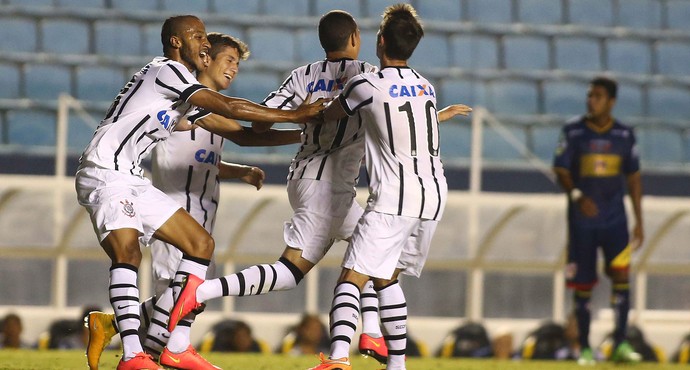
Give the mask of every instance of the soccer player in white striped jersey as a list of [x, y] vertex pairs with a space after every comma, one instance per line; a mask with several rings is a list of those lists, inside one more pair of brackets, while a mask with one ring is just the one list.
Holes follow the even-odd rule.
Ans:
[[[364, 152], [364, 135], [361, 116], [355, 115], [351, 117], [345, 116], [323, 125], [308, 123], [304, 126], [301, 147], [290, 167], [287, 186], [289, 199], [294, 211], [292, 219], [285, 224], [284, 235], [287, 246], [279, 260], [274, 264], [253, 266], [235, 274], [211, 280], [197, 286], [185, 287], [171, 315], [169, 328], [186, 312], [178, 310], [184, 303], [188, 310], [205, 301], [222, 296], [239, 296], [261, 294], [271, 291], [286, 290], [296, 287], [302, 279], [325, 255], [336, 239], [349, 239], [363, 210], [355, 200], [355, 189]], [[310, 94], [317, 97], [332, 98], [338, 95], [348, 81], [360, 73], [377, 71], [371, 64], [357, 60], [360, 47], [360, 36], [356, 22], [350, 14], [342, 11], [331, 11], [323, 16], [319, 23], [319, 38], [327, 59], [296, 68], [279, 89], [265, 98], [264, 105], [286, 109], [294, 109]], [[372, 285], [368, 284], [362, 295], [362, 308], [363, 334], [360, 338], [360, 351], [384, 363], [387, 361], [387, 353], [380, 329], [378, 315], [378, 302]], [[464, 106], [457, 105], [446, 108], [449, 118], [464, 111]], [[253, 123], [258, 132], [270, 128], [271, 124]]]
[[144, 176], [140, 164], [158, 142], [167, 139], [174, 130], [189, 129], [194, 126], [181, 122], [196, 106], [220, 115], [197, 121], [197, 125], [220, 135], [227, 135], [232, 128], [225, 118], [233, 118], [251, 121], [274, 121], [304, 122], [318, 116], [322, 111], [323, 99], [304, 105], [293, 112], [267, 108], [243, 99], [228, 97], [201, 85], [193, 74], [204, 67], [209, 47], [203, 22], [195, 16], [178, 16], [167, 19], [163, 25], [161, 35], [165, 57], [157, 57], [134, 75], [117, 96], [81, 157], [75, 181], [78, 201], [88, 212], [101, 245], [111, 260], [109, 294], [123, 346], [123, 354], [117, 370], [160, 368], [143, 349], [137, 333], [140, 323], [137, 277], [141, 256], [139, 237], [146, 243], [153, 238], [172, 244], [184, 253], [174, 279], [178, 284], [189, 275], [204, 278], [214, 249], [214, 243], [211, 235], [171, 198], [156, 188]]
[[326, 123], [345, 117], [360, 117], [365, 133], [365, 151], [366, 167], [369, 177], [369, 196], [365, 212], [354, 231], [343, 260], [343, 269], [335, 289], [330, 314], [331, 353], [328, 358], [321, 354], [321, 362], [312, 370], [350, 370], [349, 347], [357, 325], [360, 292], [367, 281], [372, 280], [379, 299], [380, 315], [388, 351], [387, 369], [405, 369], [407, 307], [405, 297], [397, 279], [400, 273], [419, 277], [427, 257], [430, 243], [438, 222], [442, 218], [447, 196], [447, 185], [440, 156], [439, 117], [437, 112], [435, 90], [428, 80], [406, 64], [424, 34], [415, 10], [408, 4], [398, 4], [386, 8], [377, 36], [377, 53], [381, 67], [380, 72], [364, 73], [349, 80], [340, 96], [329, 105], [324, 114]]

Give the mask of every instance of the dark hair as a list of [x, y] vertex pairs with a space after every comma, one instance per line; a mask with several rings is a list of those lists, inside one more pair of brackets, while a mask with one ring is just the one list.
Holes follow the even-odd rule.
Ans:
[[327, 52], [340, 51], [345, 49], [350, 36], [357, 30], [358, 26], [352, 15], [342, 10], [333, 10], [322, 16], [319, 22], [318, 29], [319, 38], [322, 48]]
[[245, 60], [249, 57], [250, 53], [248, 45], [239, 39], [235, 37], [215, 32], [207, 33], [207, 38], [211, 46], [209, 53], [213, 59], [222, 51], [224, 47], [230, 47], [236, 49], [238, 52], [240, 60]]
[[181, 31], [180, 28], [180, 24], [187, 20], [192, 19], [200, 19], [193, 15], [179, 15], [170, 17], [165, 20], [161, 30], [161, 40], [163, 47], [163, 51], [165, 52], [171, 48], [170, 39], [173, 36], [180, 36]]
[[610, 98], [617, 98], [617, 92], [618, 86], [616, 81], [610, 78], [606, 77], [596, 77], [589, 82], [593, 86], [600, 86], [604, 88], [607, 92]]
[[410, 4], [396, 4], [386, 8], [382, 16], [383, 18], [379, 30], [379, 37], [383, 37], [385, 41], [384, 50], [385, 55], [391, 58], [401, 60], [405, 60], [409, 59], [423, 36], [424, 32], [416, 11]]

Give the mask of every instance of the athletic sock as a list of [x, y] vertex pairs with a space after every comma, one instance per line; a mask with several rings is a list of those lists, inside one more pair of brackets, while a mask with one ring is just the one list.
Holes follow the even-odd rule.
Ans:
[[153, 307], [153, 313], [150, 320], [144, 345], [146, 352], [155, 358], [159, 357], [163, 349], [166, 345], [170, 336], [170, 334], [167, 329], [167, 323], [169, 319], [169, 313], [173, 305], [173, 295], [172, 286], [164, 291], [157, 299], [155, 304]]
[[191, 343], [190, 341], [191, 335], [191, 326], [196, 316], [193, 312], [179, 322], [174, 331], [171, 333], [166, 346], [171, 352], [175, 353], [179, 353], [184, 352], [188, 348]]
[[407, 342], [407, 332], [406, 328], [407, 318], [407, 306], [405, 297], [402, 289], [397, 280], [378, 290], [379, 308], [385, 341], [388, 348], [388, 356], [387, 369], [405, 369], [405, 353]]
[[140, 304], [140, 322], [141, 328], [145, 331], [148, 329], [156, 300], [156, 296], [152, 296], [144, 301]]
[[360, 296], [361, 302], [362, 332], [376, 338], [382, 337], [382, 335], [379, 318], [379, 314], [378, 309], [379, 303], [377, 294], [373, 287], [373, 283], [370, 279], [365, 285]]
[[355, 285], [349, 282], [341, 282], [336, 287], [334, 291], [334, 296], [330, 313], [330, 326], [331, 346], [330, 357], [334, 359], [349, 357], [349, 351], [359, 318], [359, 310], [360, 304], [359, 300], [360, 294], [359, 288]]
[[629, 283], [616, 284], [614, 283], [612, 287], [611, 298], [611, 304], [615, 318], [615, 326], [613, 338], [615, 346], [616, 346], [625, 340], [628, 320], [628, 315], [630, 308], [630, 287]]
[[280, 291], [289, 290], [295, 288], [304, 277], [303, 273], [292, 263], [285, 258], [281, 257], [277, 262], [271, 265], [265, 264], [252, 266], [237, 273], [206, 281], [199, 286], [197, 290], [197, 302], [204, 302], [210, 299], [226, 296], [239, 296], [258, 295], [267, 293], [271, 291]]
[[133, 265], [121, 263], [111, 265], [110, 272], [109, 299], [113, 308], [123, 347], [123, 358], [125, 361], [131, 359], [138, 353], [144, 352], [138, 335], [138, 331], [140, 324], [139, 309], [139, 291], [137, 285], [137, 273], [138, 269]]
[[182, 282], [191, 274], [195, 275], [201, 279], [205, 279], [208, 268], [210, 264], [210, 260], [191, 256], [185, 254], [183, 255], [172, 283], [172, 290], [174, 300], [178, 296], [182, 286]]
[[589, 337], [591, 317], [590, 298], [591, 300], [592, 290], [575, 290], [574, 292], [575, 312], [578, 329], [578, 340], [581, 348], [591, 348], [589, 342]]

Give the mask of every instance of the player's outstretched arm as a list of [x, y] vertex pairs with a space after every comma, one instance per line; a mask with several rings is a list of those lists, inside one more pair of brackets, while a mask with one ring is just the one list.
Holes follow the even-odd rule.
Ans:
[[318, 99], [311, 103], [300, 105], [296, 110], [284, 110], [269, 108], [244, 99], [226, 96], [217, 92], [207, 89], [203, 89], [194, 93], [187, 101], [192, 104], [227, 118], [236, 119], [252, 122], [286, 122], [303, 123], [317, 118], [324, 108], [325, 99]]
[[265, 174], [263, 170], [257, 167], [237, 164], [222, 161], [219, 165], [219, 177], [222, 179], [239, 179], [244, 182], [253, 186], [258, 190], [263, 186], [263, 182], [265, 179]]
[[195, 121], [195, 125], [217, 134], [241, 146], [274, 146], [294, 144], [300, 142], [300, 138], [301, 130], [296, 129], [292, 130], [278, 130], [272, 129], [262, 133], [256, 133], [251, 128], [243, 126], [233, 119], [229, 119], [215, 114], [211, 114], [199, 120]]
[[446, 121], [458, 115], [467, 116], [472, 112], [472, 108], [468, 106], [461, 104], [454, 104], [446, 107], [438, 111], [438, 117], [440, 122]]

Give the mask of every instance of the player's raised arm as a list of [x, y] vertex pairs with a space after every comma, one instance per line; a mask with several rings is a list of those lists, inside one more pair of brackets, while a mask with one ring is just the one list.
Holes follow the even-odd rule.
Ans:
[[468, 106], [461, 104], [454, 104], [446, 107], [438, 111], [438, 117], [440, 122], [446, 121], [458, 115], [467, 116], [472, 112], [472, 108]]
[[301, 105], [296, 110], [284, 110], [268, 108], [245, 99], [226, 96], [217, 92], [207, 89], [203, 89], [194, 93], [187, 101], [192, 104], [227, 118], [243, 120], [253, 122], [284, 122], [303, 123], [317, 118], [324, 108], [325, 99], [318, 99], [314, 102]]
[[219, 135], [241, 146], [274, 146], [294, 144], [300, 141], [301, 130], [296, 129], [292, 130], [279, 130], [271, 129], [262, 133], [256, 133], [251, 128], [243, 126], [235, 120], [223, 117], [216, 114], [209, 114], [204, 117], [194, 121], [194, 125], [202, 128]]

